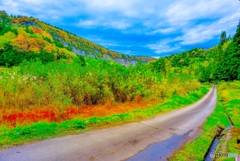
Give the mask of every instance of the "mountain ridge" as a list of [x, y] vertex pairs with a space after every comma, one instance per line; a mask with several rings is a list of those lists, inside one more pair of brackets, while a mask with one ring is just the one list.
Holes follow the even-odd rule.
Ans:
[[23, 16], [15, 16], [11, 17], [4, 11], [0, 11], [0, 22], [3, 22], [8, 25], [12, 25], [16, 27], [22, 27], [29, 26], [33, 27], [34, 32], [41, 32], [41, 30], [48, 32], [52, 37], [54, 41], [55, 40], [64, 44], [64, 48], [68, 46], [72, 47], [72, 52], [76, 54], [80, 55], [97, 59], [114, 61], [124, 65], [127, 66], [132, 65], [136, 65], [137, 62], [141, 61], [142, 63], [146, 63], [155, 60], [155, 58], [143, 56], [132, 56], [115, 52], [105, 48], [90, 41], [80, 37], [70, 32], [46, 23], [37, 19], [38, 18]]

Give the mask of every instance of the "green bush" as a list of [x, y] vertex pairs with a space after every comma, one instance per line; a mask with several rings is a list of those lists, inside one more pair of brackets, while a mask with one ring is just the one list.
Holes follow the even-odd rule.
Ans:
[[74, 125], [75, 129], [84, 129], [85, 127], [85, 122], [82, 120], [75, 120], [75, 121]]

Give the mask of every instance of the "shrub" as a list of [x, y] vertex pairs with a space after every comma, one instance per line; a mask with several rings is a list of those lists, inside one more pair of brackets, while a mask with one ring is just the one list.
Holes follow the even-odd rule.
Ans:
[[75, 129], [84, 129], [85, 127], [85, 122], [82, 120], [75, 120], [75, 121], [74, 125]]

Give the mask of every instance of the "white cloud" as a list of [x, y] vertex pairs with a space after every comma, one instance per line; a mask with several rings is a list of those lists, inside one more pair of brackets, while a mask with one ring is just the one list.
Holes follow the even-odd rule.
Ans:
[[172, 24], [177, 25], [185, 25], [192, 22], [189, 21], [194, 20], [212, 18], [217, 18], [226, 16], [230, 14], [232, 14], [238, 9], [240, 5], [238, 1], [220, 0], [222, 1], [216, 0], [204, 0], [194, 1], [185, 0], [181, 1], [175, 1], [175, 2], [171, 4], [166, 12], [167, 21]]
[[160, 42], [156, 44], [151, 44], [147, 45], [147, 47], [155, 51], [155, 53], [159, 54], [162, 53], [171, 52], [177, 50], [181, 48], [180, 46], [176, 44], [175, 45], [171, 45], [169, 44], [175, 41], [175, 40], [166, 39], [164, 40], [163, 40]]
[[132, 26], [130, 23], [123, 21], [112, 21], [114, 22], [110, 22], [109, 24], [106, 24], [106, 26], [110, 25], [112, 28], [119, 29], [124, 29], [128, 28]]
[[91, 20], [80, 20], [79, 23], [75, 24], [80, 27], [85, 27], [83, 26], [89, 27], [97, 25], [97, 23]]
[[94, 27], [98, 26], [97, 27], [101, 26], [107, 28], [121, 29], [126, 29], [132, 26], [130, 23], [123, 21], [125, 20], [114, 21], [110, 21], [102, 19], [97, 19], [99, 20], [80, 20], [76, 25], [76, 26], [81, 27]]
[[187, 29], [183, 30], [184, 35], [182, 36], [177, 37], [175, 40], [182, 40], [181, 44], [184, 45], [194, 44], [198, 43], [202, 43], [210, 40], [217, 36], [220, 36], [221, 32], [224, 31], [229, 31], [228, 33], [233, 35], [237, 26], [237, 24], [239, 17], [236, 15], [240, 15], [240, 10], [238, 10], [236, 14], [231, 15], [224, 17], [217, 21], [216, 21], [209, 25], [203, 24], [197, 25], [190, 29]]
[[175, 28], [169, 27], [171, 28], [157, 29], [155, 30], [148, 33], [149, 34], [153, 34], [151, 35], [158, 33], [164, 34], [168, 34], [174, 32], [175, 30]]
[[154, 58], [158, 59], [159, 58], [162, 56], [154, 56]]

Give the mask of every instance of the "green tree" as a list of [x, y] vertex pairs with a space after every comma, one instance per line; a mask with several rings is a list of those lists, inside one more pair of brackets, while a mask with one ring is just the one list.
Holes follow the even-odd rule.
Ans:
[[18, 36], [18, 31], [19, 30], [15, 29], [10, 30], [16, 35]]
[[224, 55], [224, 57], [215, 73], [214, 74], [217, 79], [224, 80], [231, 80], [240, 79], [240, 25], [238, 25], [237, 31], [235, 35], [234, 36], [233, 40], [228, 46]]
[[204, 67], [202, 66], [200, 70], [201, 70], [202, 74], [201, 73], [200, 77], [199, 81], [203, 82], [207, 82], [210, 81], [211, 70], [211, 66], [210, 65], [206, 67]]
[[20, 52], [18, 52], [12, 49], [12, 45], [11, 47], [7, 42], [4, 47], [4, 50], [2, 51], [0, 51], [0, 64], [9, 67], [17, 65], [19, 65], [22, 59], [22, 53]]
[[52, 43], [51, 39], [47, 37], [44, 37], [43, 39], [48, 42], [51, 43]]
[[229, 41], [233, 39], [230, 34], [229, 37], [228, 36], [227, 41]]
[[32, 34], [34, 34], [33, 30], [31, 30], [29, 29], [29, 25], [26, 25], [25, 33], [26, 32]]
[[70, 46], [66, 46], [68, 47], [64, 47], [69, 51], [72, 51], [74, 49]]
[[218, 46], [217, 51], [216, 59], [219, 64], [222, 60], [223, 60], [224, 56], [223, 46], [221, 42], [220, 42]]
[[227, 42], [226, 31], [222, 31], [220, 38], [220, 43], [223, 44], [226, 42]]
[[152, 63], [151, 62], [153, 71], [158, 72], [164, 72], [166, 75], [166, 61], [165, 60], [167, 59], [163, 58], [160, 58], [158, 59]]
[[41, 50], [40, 55], [39, 53], [39, 58], [43, 64], [47, 64], [49, 62], [53, 62], [55, 60], [55, 56], [54, 53], [49, 53], [45, 50]]

